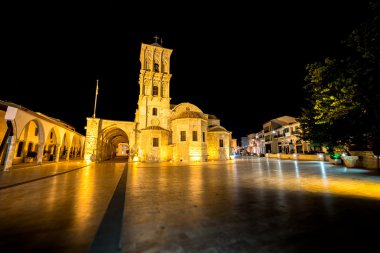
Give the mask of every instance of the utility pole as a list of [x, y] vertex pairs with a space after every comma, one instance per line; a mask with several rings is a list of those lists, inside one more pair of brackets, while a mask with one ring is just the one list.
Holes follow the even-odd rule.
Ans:
[[98, 84], [99, 80], [97, 79], [96, 89], [95, 98], [94, 109], [93, 118], [97, 117], [96, 116], [96, 108], [97, 102], [98, 88]]

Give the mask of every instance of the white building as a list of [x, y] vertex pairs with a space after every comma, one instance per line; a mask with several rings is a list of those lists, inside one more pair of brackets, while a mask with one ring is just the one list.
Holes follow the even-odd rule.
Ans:
[[301, 132], [300, 123], [296, 121], [295, 117], [287, 116], [284, 116], [267, 121], [263, 125], [263, 129], [259, 132], [248, 135], [249, 149], [252, 154], [256, 154], [258, 155], [268, 153], [276, 154], [279, 153], [306, 153], [311, 151], [310, 143], [301, 140], [299, 136]]

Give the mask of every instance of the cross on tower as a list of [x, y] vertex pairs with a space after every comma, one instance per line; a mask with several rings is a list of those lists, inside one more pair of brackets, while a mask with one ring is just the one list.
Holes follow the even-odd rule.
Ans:
[[160, 38], [156, 35], [154, 36], [155, 42], [156, 43], [158, 42], [156, 41]]

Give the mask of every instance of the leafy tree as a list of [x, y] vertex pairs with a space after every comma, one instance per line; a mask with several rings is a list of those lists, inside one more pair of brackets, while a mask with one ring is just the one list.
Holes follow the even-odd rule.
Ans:
[[361, 24], [342, 42], [346, 49], [346, 56], [341, 58], [327, 58], [322, 62], [311, 63], [306, 66], [307, 74], [305, 78], [306, 83], [304, 87], [308, 94], [309, 107], [303, 109], [303, 113], [299, 119], [303, 132], [301, 136], [304, 140], [310, 140], [315, 144], [331, 147], [351, 145], [362, 146], [369, 146], [377, 153], [380, 146], [380, 81], [379, 75], [380, 69], [380, 31], [378, 11], [379, 7], [379, 1], [370, 3], [371, 11], [371, 17]]

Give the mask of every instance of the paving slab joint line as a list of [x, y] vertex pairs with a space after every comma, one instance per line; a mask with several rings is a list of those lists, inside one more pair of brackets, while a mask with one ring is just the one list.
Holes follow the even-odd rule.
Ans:
[[24, 184], [25, 184], [41, 180], [52, 177], [67, 173], [81, 169], [85, 167], [89, 166], [91, 165], [86, 165], [84, 166], [70, 170], [53, 174], [51, 175], [41, 177], [34, 179], [28, 180], [13, 184], [10, 185], [0, 186], [0, 190], [1, 190], [17, 186]]
[[[7, 170], [14, 170], [25, 169], [39, 167], [47, 166], [49, 165], [63, 163], [72, 162], [76, 162], [80, 160], [72, 160], [68, 161], [64, 160], [62, 160], [57, 162], [53, 161], [49, 161], [47, 162], [37, 163], [35, 162], [29, 165], [24, 163], [14, 165]], [[3, 165], [2, 167], [4, 167]]]

